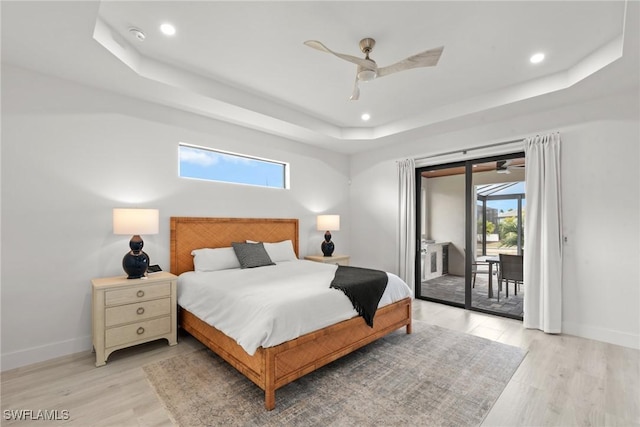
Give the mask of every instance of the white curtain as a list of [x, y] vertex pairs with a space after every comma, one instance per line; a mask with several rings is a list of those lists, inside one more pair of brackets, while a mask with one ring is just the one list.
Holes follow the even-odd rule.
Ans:
[[523, 326], [527, 328], [538, 329], [548, 333], [560, 333], [562, 320], [562, 229], [560, 179], [560, 136], [558, 132], [550, 135], [527, 138], [524, 142], [526, 161], [525, 175], [526, 185], [525, 195], [526, 199], [524, 261], [524, 283], [525, 289]]
[[399, 257], [398, 261], [399, 271], [399, 276], [408, 284], [411, 289], [414, 289], [415, 275], [415, 246], [416, 242], [415, 229], [415, 163], [414, 159], [407, 159], [398, 162], [399, 202]]

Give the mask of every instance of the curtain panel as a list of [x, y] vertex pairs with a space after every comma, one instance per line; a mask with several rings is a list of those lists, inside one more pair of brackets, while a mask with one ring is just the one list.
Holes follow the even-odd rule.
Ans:
[[559, 132], [544, 136], [537, 136], [525, 139], [524, 148], [526, 159], [525, 177], [526, 185], [525, 195], [526, 199], [525, 219], [524, 272], [524, 285], [525, 289], [523, 326], [527, 328], [538, 329], [548, 333], [560, 333], [562, 321], [562, 229], [560, 178], [560, 137]]
[[398, 171], [399, 195], [399, 241], [398, 276], [404, 280], [412, 290], [415, 288], [415, 200], [415, 163], [414, 159], [406, 159], [397, 163]]

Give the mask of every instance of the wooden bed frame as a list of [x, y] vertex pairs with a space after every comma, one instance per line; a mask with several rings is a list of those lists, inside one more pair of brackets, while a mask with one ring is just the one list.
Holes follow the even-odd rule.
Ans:
[[[406, 327], [406, 332], [411, 334], [411, 299], [407, 298], [381, 308], [376, 312], [374, 328], [369, 327], [360, 316], [335, 324], [273, 347], [259, 348], [252, 357], [231, 338], [184, 309], [180, 310], [179, 325], [265, 391], [265, 406], [267, 410], [275, 409], [275, 390], [337, 359], [402, 327]], [[232, 243], [248, 240], [268, 242], [292, 240], [294, 249], [298, 257], [298, 219], [207, 218], [185, 217], [172, 217], [170, 221], [171, 241], [170, 265], [172, 273], [177, 275], [193, 269], [192, 249], [227, 247]]]

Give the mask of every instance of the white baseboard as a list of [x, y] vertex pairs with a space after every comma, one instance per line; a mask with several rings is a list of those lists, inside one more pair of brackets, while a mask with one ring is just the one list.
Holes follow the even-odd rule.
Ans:
[[90, 351], [92, 348], [92, 341], [91, 336], [88, 336], [26, 349], [11, 353], [3, 353], [0, 357], [0, 371], [4, 371], [64, 356], [85, 351]]
[[567, 334], [595, 340], [640, 350], [640, 336], [615, 330], [588, 326], [571, 322], [562, 322], [562, 332]]

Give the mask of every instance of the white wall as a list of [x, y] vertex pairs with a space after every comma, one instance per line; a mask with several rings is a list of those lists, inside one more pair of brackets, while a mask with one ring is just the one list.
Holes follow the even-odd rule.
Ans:
[[[111, 208], [132, 206], [159, 208], [161, 220], [160, 234], [144, 237], [145, 249], [153, 262], [169, 268], [169, 216], [268, 217], [298, 218], [300, 222], [300, 256], [319, 253], [323, 234], [315, 229], [316, 213], [339, 213], [343, 230], [349, 230], [348, 157], [270, 135], [100, 91], [6, 65], [2, 71], [2, 268], [1, 272], [2, 366], [3, 370], [91, 348], [91, 278], [123, 274], [120, 261], [128, 249], [129, 236], [112, 235]], [[288, 162], [291, 166], [291, 190], [283, 190], [182, 179], [178, 177], [177, 145], [180, 141]], [[339, 252], [350, 253], [348, 231], [334, 232], [334, 239]]]
[[[637, 93], [630, 92], [593, 101], [579, 103], [471, 128], [423, 138], [412, 137], [394, 146], [351, 156], [351, 216], [358, 219], [351, 226], [352, 263], [397, 271], [398, 198], [396, 160], [475, 147], [560, 130], [562, 139], [562, 183], [564, 232], [568, 240], [564, 250], [563, 283], [563, 332], [640, 349], [640, 272], [639, 217], [640, 175], [639, 171], [640, 111]], [[459, 158], [474, 158], [471, 150], [466, 156], [460, 154]]]
[[626, 345], [640, 347], [640, 169], [640, 131], [638, 121], [617, 122], [607, 121], [591, 123], [567, 130], [568, 140], [562, 147], [562, 186], [564, 229], [567, 242], [564, 246], [563, 291], [563, 332]]

